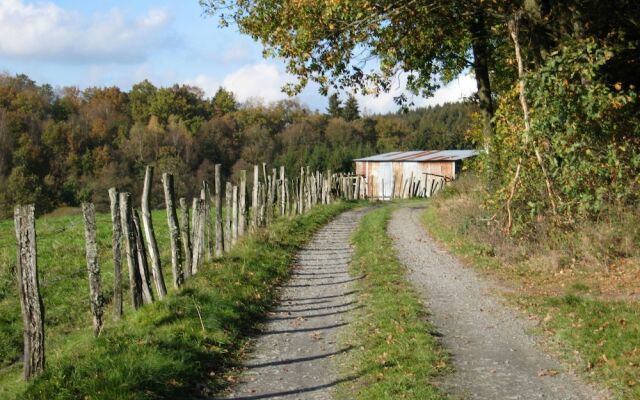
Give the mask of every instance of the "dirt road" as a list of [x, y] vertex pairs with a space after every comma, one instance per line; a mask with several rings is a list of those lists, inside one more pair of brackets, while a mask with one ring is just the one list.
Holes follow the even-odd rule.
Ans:
[[496, 294], [499, 289], [462, 264], [455, 258], [439, 248], [426, 233], [420, 222], [421, 208], [403, 208], [395, 212], [388, 229], [401, 260], [407, 266], [409, 279], [419, 291], [446, 348], [450, 351], [456, 372], [444, 378], [440, 385], [455, 398], [495, 400], [514, 399], [530, 400], [537, 399], [580, 400], [600, 399], [605, 397], [584, 383], [541, 349], [536, 342], [536, 338], [527, 333], [531, 327], [531, 323], [502, 302]]
[[360, 209], [345, 212], [319, 231], [308, 245], [297, 254], [297, 259], [292, 278], [283, 288], [280, 304], [269, 317], [262, 333], [253, 344], [251, 354], [238, 384], [233, 387], [226, 399], [331, 399], [335, 385], [349, 377], [339, 377], [333, 362], [334, 356], [347, 352], [350, 348], [340, 348], [337, 343], [337, 334], [350, 323], [349, 312], [358, 307], [352, 286], [357, 277], [351, 277], [347, 271], [352, 254], [350, 243], [351, 236], [366, 210]]

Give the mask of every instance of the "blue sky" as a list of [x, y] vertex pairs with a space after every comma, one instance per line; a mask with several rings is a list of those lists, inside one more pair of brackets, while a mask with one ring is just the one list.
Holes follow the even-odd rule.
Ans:
[[[0, 70], [11, 74], [24, 73], [39, 83], [49, 83], [55, 86], [118, 86], [127, 90], [135, 83], [147, 78], [159, 87], [181, 82], [199, 86], [210, 96], [220, 85], [232, 90], [241, 101], [258, 98], [268, 102], [285, 98], [279, 87], [293, 79], [285, 73], [282, 61], [275, 59], [263, 60], [260, 45], [248, 37], [240, 34], [235, 27], [219, 28], [216, 19], [204, 16], [197, 0], [99, 0], [85, 1], [63, 0], [0, 0]], [[473, 93], [475, 86], [472, 76], [464, 75], [443, 88], [431, 99], [416, 99], [416, 104], [423, 105], [454, 101]], [[403, 90], [399, 83], [392, 92], [376, 98], [372, 96], [358, 96], [361, 108], [370, 113], [396, 110], [392, 98]], [[298, 97], [313, 109], [325, 109], [326, 101], [312, 85]]]

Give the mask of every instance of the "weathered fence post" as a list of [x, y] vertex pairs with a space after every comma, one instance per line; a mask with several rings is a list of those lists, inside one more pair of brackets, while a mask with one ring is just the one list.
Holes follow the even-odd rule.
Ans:
[[192, 260], [192, 253], [191, 240], [189, 226], [189, 215], [188, 206], [185, 198], [180, 198], [179, 202], [181, 210], [180, 227], [180, 231], [182, 239], [182, 244], [184, 252], [184, 258], [183, 271], [184, 279], [189, 278], [192, 273], [192, 268], [191, 264]]
[[225, 193], [225, 215], [224, 238], [224, 247], [227, 252], [231, 249], [231, 243], [232, 229], [231, 225], [232, 213], [232, 186], [230, 182], [226, 182]]
[[17, 243], [17, 256], [16, 273], [18, 281], [20, 298], [24, 329], [23, 333], [24, 357], [23, 375], [26, 380], [43, 371], [45, 365], [44, 328], [44, 307], [39, 290], [39, 285], [37, 265], [37, 254], [35, 220], [35, 208], [33, 204], [24, 206], [17, 206], [14, 211], [14, 218]]
[[267, 178], [266, 187], [266, 195], [265, 199], [266, 207], [265, 213], [266, 223], [268, 225], [271, 223], [273, 207], [273, 201], [272, 203], [273, 194], [272, 187], [273, 189], [272, 178], [270, 174]]
[[232, 236], [231, 240], [233, 246], [236, 244], [238, 239], [238, 186], [233, 185], [232, 190]]
[[138, 260], [138, 264], [141, 280], [142, 296], [144, 304], [150, 304], [154, 302], [153, 294], [151, 287], [146, 250], [144, 242], [140, 220], [140, 217], [137, 210], [133, 210], [133, 223]]
[[241, 169], [240, 174], [239, 202], [239, 207], [238, 236], [240, 237], [244, 235], [246, 227], [246, 171]]
[[215, 229], [215, 257], [222, 257], [224, 251], [223, 230], [222, 220], [221, 183], [221, 164], [216, 164], [215, 167], [214, 177], [215, 215], [216, 220]]
[[165, 203], [170, 240], [173, 283], [174, 288], [178, 288], [182, 285], [184, 278], [182, 267], [182, 254], [180, 232], [177, 215], [175, 202], [174, 185], [173, 174], [163, 173], [162, 178], [163, 187], [164, 191]]
[[303, 215], [304, 211], [304, 194], [305, 176], [305, 172], [304, 167], [301, 167], [299, 184], [298, 205], [298, 213]]
[[258, 225], [259, 201], [259, 169], [258, 165], [254, 165], [253, 183], [252, 198], [252, 208], [251, 212], [252, 222], [252, 228], [256, 229]]
[[114, 319], [117, 320], [123, 315], [122, 287], [121, 256], [121, 245], [122, 233], [120, 211], [118, 203], [118, 192], [116, 188], [111, 188], [108, 190], [110, 201], [110, 206], [112, 226], [112, 248], [114, 268], [114, 293], [113, 297], [114, 315]]
[[127, 260], [129, 275], [130, 290], [133, 308], [137, 310], [142, 305], [141, 280], [138, 265], [136, 240], [132, 220], [132, 214], [130, 193], [119, 193], [119, 202], [121, 221], [122, 232], [124, 239], [125, 249], [125, 253]]
[[152, 221], [149, 203], [154, 170], [153, 166], [147, 166], [145, 176], [141, 202], [142, 224], [151, 262], [151, 269], [158, 297], [161, 301], [166, 295], [167, 291], [162, 271], [160, 257]]
[[280, 200], [280, 211], [281, 216], [284, 216], [286, 212], [286, 187], [285, 170], [284, 166], [280, 166]]
[[90, 298], [91, 311], [93, 316], [93, 327], [95, 336], [99, 336], [103, 325], [103, 314], [104, 300], [102, 292], [101, 283], [100, 269], [97, 257], [96, 226], [95, 211], [95, 207], [93, 203], [82, 203], [82, 209], [85, 227], [85, 243], [87, 268], [89, 280]]
[[193, 237], [192, 242], [192, 261], [191, 265], [192, 269], [192, 275], [196, 274], [202, 261], [204, 254], [204, 211], [203, 209], [205, 201], [199, 198], [193, 198], [192, 215], [192, 233]]
[[207, 181], [202, 181], [201, 199], [205, 200], [204, 217], [205, 242], [206, 246], [206, 252], [207, 260], [211, 260], [213, 253], [214, 249], [213, 238], [213, 228], [211, 214], [211, 197], [209, 185]]

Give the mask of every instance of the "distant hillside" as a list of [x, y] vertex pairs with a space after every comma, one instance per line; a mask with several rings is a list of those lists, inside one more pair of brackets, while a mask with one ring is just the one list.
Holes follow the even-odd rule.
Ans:
[[336, 95], [331, 96], [331, 106], [326, 113], [313, 112], [295, 100], [287, 100], [267, 105], [255, 103], [239, 104], [232, 93], [221, 88], [213, 98], [206, 98], [203, 91], [193, 86], [156, 87], [147, 81], [140, 82], [125, 92], [116, 87], [80, 89], [72, 87], [55, 90], [49, 85], [39, 85], [24, 75], [0, 75], [0, 186], [7, 188], [0, 193], [0, 214], [6, 217], [15, 203], [36, 203], [41, 213], [61, 205], [78, 205], [81, 200], [90, 199], [103, 209], [107, 203], [107, 189], [114, 185], [138, 194], [145, 165], [154, 164], [158, 170], [176, 173], [179, 195], [192, 196], [188, 188], [197, 188], [196, 180], [211, 179], [214, 163], [222, 163], [223, 175], [229, 176], [256, 163], [266, 162], [271, 166], [283, 165], [291, 171], [305, 165], [320, 169], [350, 170], [352, 158], [384, 151], [424, 148], [459, 148], [472, 146], [463, 136], [470, 126], [474, 106], [469, 104], [451, 104], [412, 111], [406, 114], [393, 114], [361, 117], [357, 101], [352, 96], [343, 103]]

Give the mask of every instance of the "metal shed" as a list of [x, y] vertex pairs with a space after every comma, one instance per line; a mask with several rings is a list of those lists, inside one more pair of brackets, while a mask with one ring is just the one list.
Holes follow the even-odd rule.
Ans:
[[441, 188], [448, 182], [456, 178], [461, 172], [462, 160], [479, 154], [474, 150], [424, 150], [420, 151], [392, 152], [363, 158], [355, 159], [356, 174], [364, 177], [367, 185], [367, 197], [373, 199], [383, 199], [417, 197], [428, 197]]

